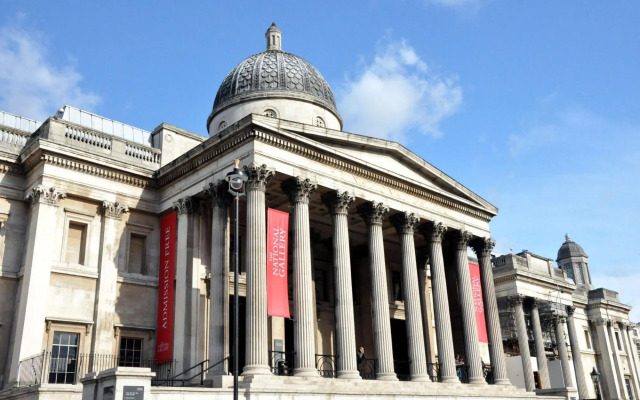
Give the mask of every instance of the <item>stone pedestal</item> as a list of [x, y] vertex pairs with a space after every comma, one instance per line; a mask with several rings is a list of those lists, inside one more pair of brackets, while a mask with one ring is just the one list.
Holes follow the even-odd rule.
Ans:
[[142, 400], [151, 398], [151, 379], [156, 375], [149, 368], [117, 367], [95, 373], [95, 372], [88, 374], [79, 381], [83, 384], [82, 400]]

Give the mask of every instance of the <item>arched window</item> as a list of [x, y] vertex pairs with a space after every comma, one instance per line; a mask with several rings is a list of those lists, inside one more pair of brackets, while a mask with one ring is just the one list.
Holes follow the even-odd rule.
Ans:
[[263, 115], [272, 118], [277, 118], [277, 114], [275, 110], [271, 109], [266, 109], [263, 113]]
[[221, 121], [218, 127], [218, 131], [220, 131], [226, 128], [227, 126], [227, 122], [225, 121]]
[[324, 128], [326, 127], [325, 122], [321, 117], [317, 116], [316, 116], [314, 120], [314, 125], [318, 127]]

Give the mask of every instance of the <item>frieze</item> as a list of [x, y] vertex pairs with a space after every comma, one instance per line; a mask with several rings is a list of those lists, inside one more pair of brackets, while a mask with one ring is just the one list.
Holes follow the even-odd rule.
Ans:
[[332, 191], [322, 195], [321, 199], [323, 203], [329, 210], [330, 214], [348, 214], [349, 206], [355, 201], [355, 197], [351, 195], [346, 191]]

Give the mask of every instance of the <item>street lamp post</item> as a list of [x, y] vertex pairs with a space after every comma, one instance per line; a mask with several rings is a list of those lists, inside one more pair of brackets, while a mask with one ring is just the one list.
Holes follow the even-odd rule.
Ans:
[[599, 381], [600, 375], [596, 370], [594, 366], [593, 369], [590, 375], [592, 379], [594, 386], [597, 400], [601, 400], [601, 397], [599, 387]]
[[228, 183], [228, 191], [234, 198], [234, 206], [235, 210], [234, 223], [235, 227], [234, 254], [234, 329], [233, 355], [234, 365], [233, 369], [234, 385], [233, 399], [238, 400], [238, 381], [239, 347], [238, 343], [239, 339], [239, 299], [238, 295], [239, 267], [239, 256], [238, 252], [239, 236], [239, 198], [245, 195], [244, 190], [244, 184], [249, 178], [244, 172], [239, 169], [239, 159], [234, 160], [235, 165], [234, 170], [226, 175], [225, 179]]

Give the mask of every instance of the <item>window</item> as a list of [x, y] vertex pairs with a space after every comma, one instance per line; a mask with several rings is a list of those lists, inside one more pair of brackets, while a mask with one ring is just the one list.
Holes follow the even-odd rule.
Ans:
[[129, 249], [127, 271], [131, 273], [144, 274], [146, 273], [146, 236], [134, 233], [131, 233], [129, 243]]
[[321, 117], [317, 116], [314, 121], [314, 125], [318, 127], [325, 128], [325, 123], [323, 119]]
[[590, 337], [589, 332], [586, 328], [584, 331], [585, 340], [587, 348], [587, 349], [591, 349]]
[[403, 287], [402, 276], [399, 271], [391, 271], [392, 289], [392, 301], [404, 301], [403, 292]]
[[120, 342], [120, 348], [119, 353], [118, 366], [133, 367], [142, 367], [142, 338], [121, 337]]
[[620, 338], [619, 332], [617, 331], [615, 331], [615, 336], [618, 350], [622, 350]]
[[47, 382], [57, 384], [75, 384], [78, 353], [79, 334], [75, 333], [61, 332], [54, 332], [49, 370], [49, 378]]
[[222, 123], [221, 121], [218, 127], [218, 131], [221, 131], [227, 127], [227, 123], [226, 121], [222, 121]]
[[264, 116], [272, 118], [277, 118], [277, 114], [275, 110], [271, 109], [266, 109], [263, 113]]
[[85, 224], [74, 222], [69, 222], [67, 233], [67, 237], [65, 259], [67, 263], [79, 264], [84, 265], [85, 261], [86, 235], [87, 229], [87, 225]]
[[630, 382], [630, 379], [625, 377], [625, 381], [628, 397], [629, 399], [633, 399], [634, 398], [633, 395]]

